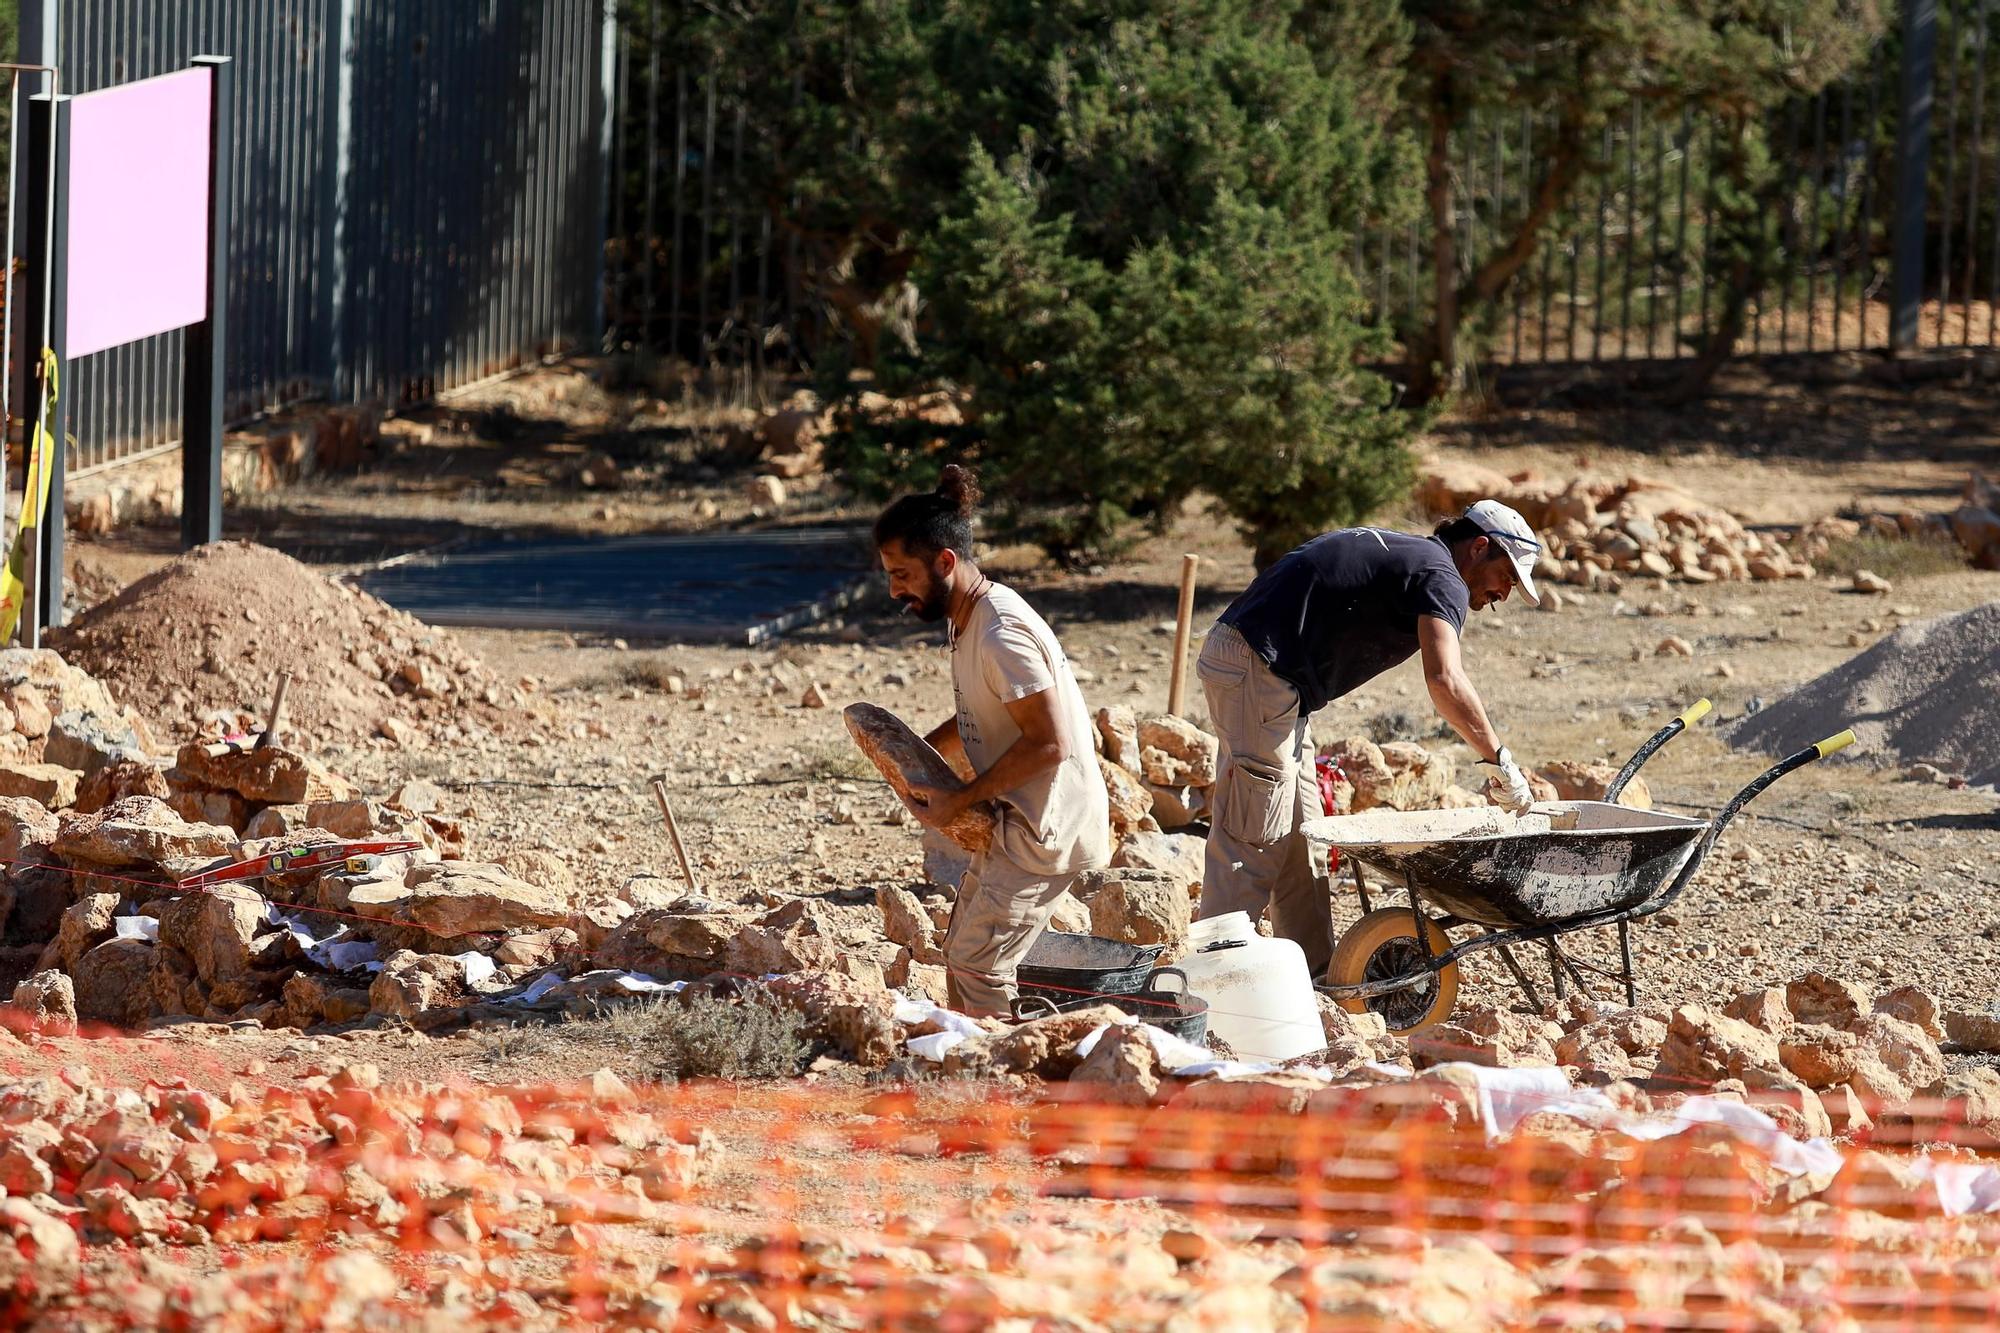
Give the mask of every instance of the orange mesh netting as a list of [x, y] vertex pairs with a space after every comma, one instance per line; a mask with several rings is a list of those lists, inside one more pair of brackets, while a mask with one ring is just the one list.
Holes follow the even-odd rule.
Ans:
[[0, 1314], [7, 1326], [349, 1327], [968, 1328], [1988, 1328], [2000, 1320], [1999, 1186], [1964, 1105], [1932, 1105], [1875, 1126], [1879, 1147], [1802, 1150], [1710, 1123], [1647, 1139], [1660, 1114], [1593, 1128], [1553, 1109], [1515, 1106], [1513, 1132], [1491, 1139], [1477, 1081], [1455, 1071], [1346, 1087], [1288, 1075], [1193, 1083], [1157, 1110], [946, 1080], [890, 1089], [722, 1084], [629, 1088], [604, 1073], [588, 1085], [511, 1088], [379, 1085], [369, 1065], [216, 1096], [185, 1086], [112, 1091], [78, 1078], [24, 1080], [0, 1091], [4, 1146]]

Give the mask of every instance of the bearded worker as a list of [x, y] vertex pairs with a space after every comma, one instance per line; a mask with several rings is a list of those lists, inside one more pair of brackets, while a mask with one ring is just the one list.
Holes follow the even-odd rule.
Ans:
[[1221, 747], [1198, 917], [1245, 911], [1255, 920], [1269, 906], [1274, 932], [1301, 945], [1314, 978], [1325, 976], [1335, 945], [1328, 885], [1313, 863], [1300, 824], [1321, 811], [1308, 723], [1313, 713], [1419, 652], [1429, 696], [1440, 717], [1499, 774], [1495, 800], [1517, 814], [1533, 801], [1526, 777], [1500, 739], [1461, 661], [1460, 636], [1469, 611], [1502, 604], [1517, 585], [1531, 605], [1540, 601], [1531, 576], [1540, 544], [1519, 512], [1489, 498], [1424, 537], [1371, 528], [1344, 529], [1313, 539], [1270, 565], [1224, 612], [1204, 643], [1197, 667]]
[[912, 615], [947, 625], [956, 714], [925, 737], [948, 761], [977, 775], [961, 790], [915, 787], [923, 824], [941, 828], [976, 803], [991, 802], [999, 815], [991, 846], [976, 856], [959, 886], [944, 944], [951, 1007], [974, 1016], [1010, 1016], [1018, 965], [1046, 926], [1056, 902], [1081, 873], [1108, 865], [1110, 854], [1108, 798], [1095, 756], [1089, 710], [1054, 632], [1017, 592], [984, 576], [972, 558], [973, 519], [980, 494], [972, 472], [951, 464], [933, 493], [903, 496], [879, 515], [873, 539], [893, 597]]

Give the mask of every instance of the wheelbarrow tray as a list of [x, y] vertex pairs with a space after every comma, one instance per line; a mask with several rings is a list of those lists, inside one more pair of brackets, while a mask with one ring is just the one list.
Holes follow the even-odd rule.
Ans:
[[1502, 929], [1539, 927], [1638, 907], [1669, 884], [1694, 854], [1709, 825], [1707, 821], [1602, 802], [1540, 802], [1519, 818], [1493, 807], [1411, 812], [1381, 810], [1305, 821], [1301, 831], [1316, 846], [1331, 847], [1397, 883], [1409, 884], [1426, 902], [1466, 922]]

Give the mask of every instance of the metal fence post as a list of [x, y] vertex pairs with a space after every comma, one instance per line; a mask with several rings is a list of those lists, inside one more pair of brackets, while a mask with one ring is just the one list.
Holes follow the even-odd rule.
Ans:
[[322, 150], [326, 158], [319, 179], [323, 206], [321, 212], [321, 253], [323, 316], [325, 321], [324, 376], [329, 399], [344, 402], [354, 396], [353, 370], [348, 347], [350, 189], [354, 131], [356, 0], [328, 0], [326, 107], [331, 140]]
[[599, 78], [597, 112], [597, 158], [602, 187], [598, 193], [598, 213], [590, 233], [596, 240], [596, 251], [590, 271], [593, 277], [593, 298], [589, 308], [592, 334], [601, 341], [605, 351], [615, 350], [609, 334], [607, 314], [608, 252], [614, 193], [623, 187], [613, 168], [617, 129], [620, 14], [618, 0], [603, 0], [599, 28]]
[[[56, 66], [60, 0], [22, 0], [18, 14], [18, 59], [25, 63]], [[28, 402], [33, 382], [32, 366], [39, 363], [39, 330], [29, 331], [18, 318], [13, 325], [13, 340], [8, 362], [13, 371], [12, 396], [14, 402]], [[7, 254], [21, 256], [39, 225], [31, 214], [28, 173], [17, 169], [14, 195], [9, 204], [12, 233]], [[31, 96], [49, 91], [47, 75], [27, 73], [20, 76], [23, 81], [20, 109], [25, 124], [13, 127], [14, 151], [23, 152], [26, 141], [24, 130]]]
[[1900, 114], [1898, 119], [1896, 193], [1893, 211], [1890, 348], [1892, 353], [1908, 352], [1916, 347], [1923, 292], [1931, 116], [1935, 90], [1935, 54], [1937, 31], [1937, 0], [1905, 0]]
[[222, 456], [226, 411], [225, 378], [228, 318], [229, 232], [232, 145], [229, 129], [233, 87], [233, 69], [231, 57], [196, 56], [191, 65], [210, 70], [211, 90], [208, 178], [208, 311], [205, 319], [187, 328], [184, 339], [182, 461], [183, 497], [181, 521], [181, 544], [187, 549], [220, 540], [222, 528]]
[[[29, 555], [31, 567], [18, 631], [24, 647], [41, 647], [41, 631], [62, 625], [65, 548], [64, 480], [71, 390], [59, 380], [66, 370], [67, 310], [68, 163], [69, 97], [52, 98], [45, 94], [32, 99], [29, 111], [28, 197], [33, 203], [27, 258], [29, 276], [23, 321], [36, 368], [42, 367], [44, 346], [53, 352], [60, 378], [47, 396], [36, 389], [36, 376], [30, 374], [26, 433], [30, 449], [39, 432], [45, 432], [52, 446], [42, 465], [47, 475], [47, 498]], [[32, 501], [24, 492], [24, 516]]]

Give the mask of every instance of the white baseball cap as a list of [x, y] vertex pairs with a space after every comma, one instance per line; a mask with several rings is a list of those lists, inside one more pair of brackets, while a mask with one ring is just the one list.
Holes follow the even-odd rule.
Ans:
[[1543, 548], [1530, 525], [1516, 510], [1496, 500], [1486, 499], [1471, 505], [1465, 513], [1464, 518], [1479, 527], [1508, 557], [1524, 595], [1531, 605], [1539, 605], [1540, 598], [1533, 581], [1533, 568]]

